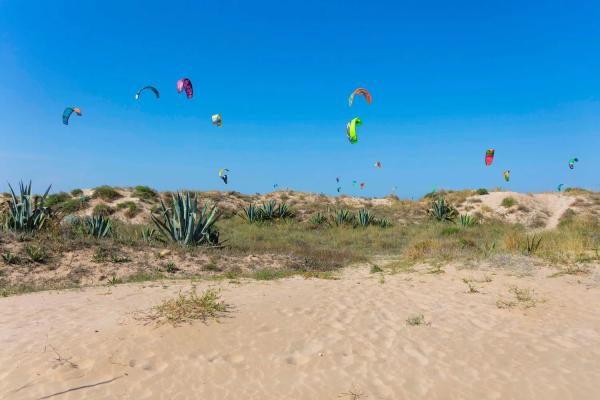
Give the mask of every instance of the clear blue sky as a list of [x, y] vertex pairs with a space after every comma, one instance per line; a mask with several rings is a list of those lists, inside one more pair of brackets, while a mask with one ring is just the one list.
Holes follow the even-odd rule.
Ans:
[[[56, 190], [111, 184], [125, 186], [145, 184], [161, 189], [229, 189], [249, 193], [271, 191], [273, 183], [299, 190], [336, 193], [335, 177], [340, 175], [345, 193], [375, 196], [388, 194], [395, 185], [401, 197], [419, 196], [433, 188], [501, 187], [521, 191], [555, 190], [557, 184], [600, 189], [600, 2], [504, 1], [437, 2], [417, 1], [198, 1], [194, 2], [112, 1], [0, 1], [0, 190], [21, 179], [32, 179], [38, 189], [52, 182]], [[345, 135], [345, 123], [357, 115], [363, 120], [357, 145], [350, 145]], [[374, 98], [370, 107], [360, 98], [348, 109], [347, 96], [358, 86], [369, 88]], [[192, 101], [176, 93], [176, 80], [190, 77], [196, 90]], [[69, 127], [62, 126], [61, 113], [66, 106], [80, 106], [84, 117], [73, 117]], [[133, 94], [148, 83], [162, 91], [158, 102], [148, 95], [136, 102]], [[493, 167], [484, 167], [484, 153], [490, 146], [497, 150]], [[217, 175], [219, 167], [230, 168], [230, 185], [224, 186]], [[210, 118], [213, 113], [223, 114], [223, 128], [212, 127]], [[351, 190], [351, 180], [365, 181], [365, 191]], [[569, 171], [567, 161], [576, 155], [581, 161]], [[502, 170], [512, 170], [511, 182], [504, 184]], [[379, 171], [372, 166], [379, 159], [384, 165]]]

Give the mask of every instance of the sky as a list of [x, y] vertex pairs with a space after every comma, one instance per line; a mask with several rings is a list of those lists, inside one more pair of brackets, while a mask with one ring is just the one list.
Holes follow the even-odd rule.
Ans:
[[[352, 0], [254, 1], [36, 1], [0, 0], [0, 191], [30, 178], [38, 192], [52, 183], [54, 191], [109, 185], [118, 186], [148, 185], [161, 190], [235, 190], [247, 193], [272, 191], [275, 183], [281, 188], [337, 194], [336, 188], [349, 195], [382, 196], [394, 192], [402, 198], [419, 197], [433, 189], [496, 188], [528, 192], [556, 190], [558, 183], [600, 191], [600, 2], [556, 1], [356, 1]], [[348, 143], [345, 124], [354, 117], [362, 118], [357, 144]], [[176, 81], [185, 76], [194, 83], [194, 97], [190, 101], [176, 91]], [[367, 88], [374, 98], [370, 106], [360, 97], [348, 108], [348, 96], [357, 87]], [[146, 84], [156, 86], [162, 95], [158, 101], [149, 92], [136, 102], [133, 94]], [[84, 116], [73, 116], [68, 127], [60, 121], [64, 108], [79, 106]], [[485, 150], [495, 148], [495, 161], [489, 168], [484, 165]], [[221, 129], [211, 125], [211, 115], [219, 112], [224, 119]], [[219, 168], [230, 169], [228, 186], [218, 177]], [[573, 171], [568, 168], [568, 159], [580, 158]], [[504, 169], [512, 170], [510, 183], [502, 179]], [[352, 181], [365, 182], [365, 189], [352, 188]]]

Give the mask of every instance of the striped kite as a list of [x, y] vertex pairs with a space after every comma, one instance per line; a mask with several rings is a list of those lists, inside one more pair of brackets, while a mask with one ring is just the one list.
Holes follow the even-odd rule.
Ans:
[[70, 108], [72, 107], [67, 107], [64, 111], [62, 117], [63, 123], [64, 125], [68, 125], [70, 117], [72, 113], [76, 113], [76, 115], [81, 116], [82, 116], [82, 114], [80, 108], [76, 107]]
[[362, 88], [358, 88], [352, 92], [349, 98], [349, 107], [351, 107], [353, 103], [355, 95], [359, 94], [363, 96], [366, 100], [369, 105], [371, 104], [372, 99], [370, 94], [366, 89]]
[[177, 81], [177, 89], [178, 93], [180, 93], [185, 90], [186, 96], [190, 100], [193, 96], [193, 87], [191, 81], [187, 78], [183, 78]]

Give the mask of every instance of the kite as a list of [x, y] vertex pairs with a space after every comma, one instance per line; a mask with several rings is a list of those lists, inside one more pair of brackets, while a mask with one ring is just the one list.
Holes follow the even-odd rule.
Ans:
[[216, 115], [212, 115], [212, 123], [218, 127], [221, 127], [222, 125], [222, 118], [220, 114], [214, 114]]
[[151, 90], [155, 95], [157, 99], [161, 97], [160, 96], [159, 92], [155, 87], [151, 86], [146, 86], [141, 89], [135, 94], [135, 99], [138, 100], [139, 100], [140, 97], [142, 92], [145, 90]]
[[361, 190], [364, 189], [365, 185], [365, 183], [363, 182], [360, 183], [360, 188]]
[[560, 183], [557, 187], [557, 191], [561, 192], [562, 191], [562, 187], [565, 185], [561, 183], [561, 185]]
[[230, 171], [226, 168], [221, 168], [219, 171], [219, 176], [224, 182], [226, 185], [228, 182], [228, 177], [227, 173]]
[[503, 173], [504, 180], [507, 182], [510, 180], [510, 170], [505, 170]]
[[361, 126], [362, 122], [360, 118], [354, 118], [349, 122], [348, 123], [346, 129], [347, 136], [351, 144], [355, 144], [357, 141], [356, 130], [356, 126]]
[[357, 183], [356, 179], [355, 181], [354, 179], [352, 182], [353, 187], [355, 187]]
[[186, 96], [190, 100], [193, 96], [193, 87], [191, 81], [187, 78], [183, 78], [177, 81], [177, 89], [178, 93], [180, 93], [185, 90]]
[[341, 187], [337, 187], [337, 192], [340, 193]]
[[574, 163], [579, 161], [577, 157], [574, 158], [569, 160], [569, 167], [570, 169], [574, 169]]
[[485, 160], [485, 164], [486, 166], [490, 166], [492, 164], [494, 156], [495, 150], [493, 149], [488, 149], [486, 152]]
[[273, 188], [276, 189], [280, 186], [277, 184], [273, 184]]
[[336, 182], [339, 183], [340, 179], [339, 177], [336, 177]]
[[375, 161], [377, 162], [373, 165], [377, 168], [382, 168], [382, 165], [380, 161]]
[[63, 123], [64, 125], [68, 125], [70, 117], [72, 113], [76, 113], [78, 116], [82, 116], [81, 110], [77, 107], [67, 107], [64, 111], [62, 117]]
[[363, 95], [369, 105], [371, 104], [371, 96], [369, 92], [366, 89], [362, 88], [357, 88], [357, 89], [353, 91], [349, 98], [349, 107], [351, 107], [353, 103], [354, 99], [354, 96], [358, 94]]

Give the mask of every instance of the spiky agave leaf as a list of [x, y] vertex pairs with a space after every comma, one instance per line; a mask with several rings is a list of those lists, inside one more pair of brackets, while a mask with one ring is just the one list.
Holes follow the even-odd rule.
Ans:
[[9, 211], [6, 226], [9, 230], [23, 232], [31, 232], [41, 230], [47, 220], [50, 216], [50, 210], [43, 205], [51, 188], [51, 184], [47, 189], [43, 196], [32, 196], [31, 191], [31, 181], [26, 185], [21, 181], [19, 185], [20, 193], [18, 197], [9, 183], [8, 185], [11, 193], [11, 198], [9, 202]]

